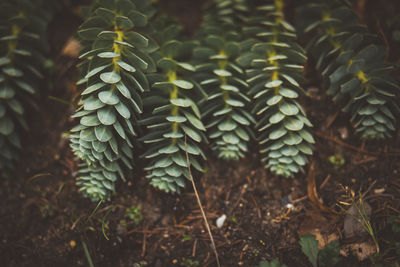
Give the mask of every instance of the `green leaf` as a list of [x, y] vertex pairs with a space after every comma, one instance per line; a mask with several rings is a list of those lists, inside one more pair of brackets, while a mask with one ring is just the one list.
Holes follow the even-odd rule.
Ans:
[[303, 139], [302, 140], [301, 136], [293, 132], [289, 132], [285, 137], [283, 140], [283, 142], [287, 145], [291, 146], [293, 145], [297, 145], [301, 143]]
[[249, 120], [242, 116], [236, 113], [232, 113], [231, 115], [232, 119], [241, 124], [242, 125], [250, 125], [250, 124]]
[[270, 117], [269, 121], [271, 124], [275, 124], [278, 123], [283, 120], [286, 116], [283, 114], [279, 112], [276, 113]]
[[177, 165], [174, 165], [167, 167], [165, 170], [167, 174], [174, 177], [178, 177], [182, 175], [182, 169], [176, 166]]
[[217, 69], [213, 71], [213, 73], [220, 77], [231, 77], [232, 75], [232, 73], [226, 70], [221, 69]]
[[5, 74], [12, 77], [21, 77], [23, 76], [23, 72], [20, 70], [16, 68], [12, 67], [5, 67], [2, 69]]
[[172, 144], [168, 146], [158, 150], [159, 153], [162, 154], [171, 154], [176, 152], [179, 151], [179, 148], [175, 145]]
[[118, 89], [121, 94], [128, 99], [131, 99], [131, 94], [129, 90], [125, 85], [124, 83], [120, 82], [116, 84], [117, 89]]
[[313, 137], [309, 132], [304, 129], [300, 131], [299, 132], [300, 136], [306, 141], [309, 143], [314, 144], [315, 142], [314, 138]]
[[96, 152], [101, 153], [102, 153], [106, 150], [107, 146], [107, 144], [105, 142], [109, 141], [108, 140], [104, 142], [94, 141], [92, 141], [92, 146]]
[[114, 128], [120, 136], [124, 139], [126, 139], [126, 135], [124, 130], [121, 124], [117, 121], [113, 124], [113, 126]]
[[171, 82], [173, 83], [173, 84], [180, 88], [185, 89], [191, 89], [193, 88], [193, 84], [184, 80], [175, 80]]
[[85, 77], [87, 79], [95, 75], [105, 69], [111, 65], [109, 63], [108, 65], [104, 65], [93, 69], [90, 71], [89, 71]]
[[97, 113], [98, 118], [102, 124], [107, 125], [111, 125], [115, 123], [117, 119], [116, 120], [116, 115], [113, 107], [105, 107], [98, 110]]
[[299, 113], [299, 109], [296, 105], [287, 103], [288, 102], [285, 102], [280, 105], [279, 110], [284, 114], [288, 116], [298, 115], [297, 114]]
[[279, 90], [279, 94], [287, 98], [291, 98], [293, 99], [298, 97], [298, 93], [290, 89], [284, 88], [280, 88]]
[[170, 99], [170, 101], [173, 105], [181, 107], [188, 107], [192, 105], [192, 101], [188, 99], [185, 99], [178, 98], [174, 99]]
[[195, 71], [195, 67], [190, 64], [182, 62], [177, 62], [177, 65], [186, 70], [191, 71]]
[[114, 106], [117, 111], [120, 115], [126, 119], [130, 119], [131, 115], [131, 114], [128, 107], [123, 103], [121, 102], [119, 103], [118, 104]]
[[202, 131], [206, 131], [206, 130], [202, 122], [197, 118], [188, 112], [184, 111], [183, 112], [185, 116], [193, 126], [194, 126], [198, 129]]
[[113, 135], [110, 127], [104, 125], [100, 125], [94, 128], [95, 135], [97, 139], [98, 140], [102, 142], [107, 142], [111, 139]]
[[15, 92], [12, 88], [4, 86], [1, 88], [0, 89], [0, 99], [9, 99], [14, 97], [15, 93]]
[[10, 63], [11, 61], [12, 60], [8, 57], [1, 57], [0, 60], [0, 66], [2, 66]]
[[298, 131], [302, 129], [304, 125], [303, 121], [293, 118], [290, 117], [286, 119], [284, 123], [285, 128], [291, 131]]
[[218, 124], [218, 129], [221, 131], [230, 131], [234, 130], [237, 126], [238, 125], [234, 122], [230, 120], [226, 120], [222, 122], [223, 123]]
[[275, 105], [279, 103], [283, 97], [280, 95], [276, 95], [274, 96], [269, 99], [268, 98], [267, 105], [271, 106], [274, 105]]
[[300, 237], [300, 241], [299, 241], [301, 248], [302, 252], [307, 256], [313, 267], [318, 267], [318, 242], [315, 237], [316, 236], [309, 234], [307, 234]]
[[84, 100], [84, 105], [83, 105], [85, 110], [87, 111], [96, 110], [106, 105], [97, 98], [92, 97], [88, 97], [90, 98]]
[[5, 116], [7, 117], [0, 118], [0, 133], [4, 135], [8, 135], [11, 134], [14, 130], [14, 124], [12, 120], [9, 117]]
[[227, 101], [226, 99], [226, 103], [231, 106], [238, 107], [243, 107], [245, 106], [243, 102], [233, 99], [228, 99]]
[[123, 16], [118, 16], [115, 18], [116, 26], [119, 28], [127, 30], [132, 29], [134, 25], [132, 21], [127, 17]]
[[298, 82], [293, 78], [287, 75], [283, 74], [281, 74], [288, 82], [297, 87], [298, 87], [300, 86]]
[[120, 54], [119, 53], [111, 52], [101, 52], [103, 53], [99, 53], [97, 56], [101, 58], [113, 58], [120, 57]]
[[310, 146], [311, 145], [305, 144], [304, 142], [298, 145], [297, 146], [298, 149], [305, 154], [310, 155], [312, 155], [312, 150]]
[[20, 80], [15, 80], [17, 81], [14, 81], [18, 87], [19, 87], [27, 92], [34, 95], [35, 91], [34, 87], [30, 84], [27, 83]]
[[170, 132], [162, 135], [164, 136], [162, 137], [169, 138], [181, 138], [185, 136], [181, 133], [177, 132]]
[[113, 71], [109, 72], [102, 73], [100, 76], [100, 79], [104, 82], [109, 84], [113, 84], [117, 83], [121, 80], [121, 76], [117, 72]]
[[345, 94], [353, 92], [353, 91], [361, 85], [361, 81], [357, 78], [354, 78], [341, 85], [341, 93]]
[[97, 114], [90, 114], [92, 115], [88, 115], [81, 118], [80, 123], [85, 126], [96, 126], [100, 124], [100, 122], [97, 117]]
[[200, 134], [199, 134], [194, 130], [189, 127], [187, 127], [183, 125], [181, 125], [181, 126], [184, 131], [189, 137], [197, 142], [201, 142], [202, 138]]
[[265, 84], [265, 87], [268, 88], [275, 88], [280, 86], [280, 84], [281, 86], [283, 82], [280, 80], [273, 80], [275, 81], [271, 81]]
[[220, 88], [227, 91], [239, 92], [239, 89], [235, 86], [224, 84], [225, 85], [221, 85]]
[[357, 112], [358, 112], [359, 115], [371, 115], [377, 112], [378, 108], [376, 106], [372, 105], [366, 105], [363, 107], [359, 108]]
[[235, 145], [239, 143], [240, 141], [240, 139], [234, 134], [230, 132], [231, 133], [225, 133], [222, 137], [223, 139], [226, 143]]
[[[16, 113], [22, 115], [24, 113], [24, 109], [22, 104], [17, 100], [15, 99], [10, 99], [12, 100], [8, 100], [8, 104], [11, 109]], [[1, 106], [0, 109], [0, 117], [2, 117], [1, 112]], [[5, 113], [5, 108], [4, 111]]]
[[100, 89], [106, 85], [105, 83], [100, 82], [95, 84], [94, 84], [90, 86], [81, 93], [81, 95], [86, 95], [91, 93]]
[[287, 132], [287, 130], [283, 127], [280, 128], [273, 131], [269, 134], [269, 139], [274, 140], [276, 140], [280, 138], [286, 134]]
[[340, 252], [339, 243], [337, 240], [333, 240], [335, 241], [332, 241], [323, 248], [319, 253], [319, 258], [318, 262], [319, 266], [324, 267], [332, 267], [339, 263], [341, 259], [340, 256]]
[[117, 64], [123, 69], [129, 72], [133, 72], [132, 73], [136, 71], [136, 69], [132, 66], [127, 63], [126, 63], [122, 61], [117, 61]]
[[97, 139], [94, 131], [93, 128], [87, 128], [89, 129], [85, 129], [81, 131], [80, 130], [80, 134], [79, 138], [85, 141], [92, 142], [92, 141], [96, 141]]
[[130, 9], [129, 16], [130, 21], [136, 26], [138, 27], [142, 27], [146, 25], [147, 23], [147, 16], [135, 10]]
[[185, 117], [181, 116], [167, 116], [167, 118], [166, 119], [171, 122], [181, 123], [187, 121], [187, 119]]
[[98, 94], [98, 98], [104, 103], [110, 105], [114, 105], [118, 103], [119, 103], [119, 99], [116, 93], [112, 91], [103, 91]]
[[113, 40], [117, 38], [118, 38], [118, 34], [116, 32], [112, 31], [103, 31], [98, 34], [99, 39], [100, 38], [109, 40]]
[[143, 47], [147, 47], [149, 42], [147, 38], [140, 34], [136, 32], [127, 32], [129, 33], [125, 33], [125, 37], [127, 41], [135, 46]]
[[281, 265], [279, 261], [277, 260], [279, 259], [274, 259], [274, 260], [269, 262], [265, 261], [260, 261], [258, 267], [288, 267], [284, 264]]

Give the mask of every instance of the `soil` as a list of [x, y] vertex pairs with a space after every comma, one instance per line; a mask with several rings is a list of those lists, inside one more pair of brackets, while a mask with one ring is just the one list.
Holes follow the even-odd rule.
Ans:
[[[73, 104], [78, 93], [75, 85], [78, 75], [75, 65], [78, 61], [76, 43], [71, 38], [82, 20], [77, 14], [77, 1], [71, 1], [68, 8], [56, 15], [49, 30], [52, 44], [52, 56], [55, 66], [52, 82], [40, 97], [38, 110], [30, 111], [31, 131], [24, 136], [24, 151], [16, 172], [0, 180], [0, 266], [90, 266], [88, 260], [99, 266], [216, 266], [215, 257], [193, 189], [189, 187], [180, 195], [168, 195], [153, 189], [140, 171], [136, 173], [134, 179], [118, 186], [117, 192], [110, 202], [92, 203], [81, 196], [75, 184], [77, 167], [68, 145], [67, 131], [75, 124], [69, 117], [73, 112]], [[343, 256], [339, 266], [369, 266], [375, 261], [385, 267], [400, 262], [399, 254], [395, 252], [394, 244], [400, 237], [394, 234], [388, 220], [389, 216], [400, 216], [400, 134], [387, 141], [363, 143], [354, 133], [347, 116], [339, 112], [340, 108], [328, 98], [318, 84], [318, 79], [310, 66], [307, 89], [309, 96], [302, 101], [313, 124], [316, 143], [313, 156], [305, 172], [291, 179], [282, 179], [267, 172], [260, 163], [254, 146], [248, 158], [236, 162], [220, 161], [209, 152], [208, 170], [204, 175], [195, 174], [195, 182], [211, 229], [222, 266], [257, 266], [261, 260], [277, 259], [289, 266], [312, 266], [299, 246], [299, 237], [310, 232], [323, 242], [339, 240], [343, 255], [347, 249], [358, 251]], [[370, 219], [377, 235], [381, 250], [380, 257], [376, 257], [371, 237], [363, 231], [349, 235], [344, 227], [348, 205], [351, 193], [345, 191], [345, 187], [364, 194], [365, 203], [371, 207]], [[193, 2], [194, 8], [183, 2], [165, 1], [163, 5], [171, 14], [184, 14], [179, 17], [187, 27], [184, 32], [191, 34], [201, 21], [200, 1]], [[335, 166], [328, 158], [335, 155], [344, 159], [344, 164]], [[224, 214], [227, 218], [221, 229], [216, 226], [216, 220]], [[375, 7], [368, 0], [366, 9]], [[66, 44], [76, 49], [63, 49]], [[368, 22], [373, 16], [364, 16]], [[363, 252], [365, 257], [360, 261]]]

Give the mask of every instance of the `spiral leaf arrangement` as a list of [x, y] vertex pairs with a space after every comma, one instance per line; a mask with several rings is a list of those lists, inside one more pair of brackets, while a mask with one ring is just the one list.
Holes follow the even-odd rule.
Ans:
[[45, 56], [48, 50], [46, 34], [46, 28], [51, 16], [50, 12], [44, 9], [41, 1], [29, 1], [20, 0], [16, 1], [3, 1], [0, 5], [0, 67], [1, 71], [0, 76], [0, 169], [11, 169], [18, 158], [21, 147], [20, 133], [21, 129], [28, 130], [28, 125], [25, 118], [24, 110], [27, 104], [34, 105], [35, 102], [32, 96], [38, 92], [38, 88], [43, 77]]
[[247, 67], [248, 82], [250, 86], [249, 95], [253, 97], [254, 103], [252, 113], [258, 117], [256, 128], [258, 132], [258, 140], [261, 147], [262, 160], [267, 168], [276, 174], [288, 177], [303, 170], [303, 166], [307, 163], [307, 155], [312, 155], [312, 146], [314, 140], [310, 132], [312, 125], [297, 100], [299, 96], [303, 91], [299, 84], [302, 79], [303, 65], [306, 59], [303, 49], [295, 42], [296, 38], [295, 30], [289, 23], [284, 20], [282, 0], [275, 0], [273, 4], [257, 6], [255, 12], [259, 14], [248, 20], [248, 25], [245, 29], [245, 34], [255, 39], [246, 42], [246, 46], [250, 47], [250, 52], [244, 54], [237, 60], [240, 64]]
[[217, 0], [207, 14], [201, 32], [198, 39], [202, 41], [200, 47], [196, 49], [195, 54], [196, 69], [197, 79], [203, 87], [208, 95], [207, 99], [201, 107], [204, 119], [209, 123], [206, 125], [208, 138], [211, 140], [211, 149], [216, 152], [219, 158], [237, 160], [245, 156], [248, 149], [248, 144], [253, 134], [249, 126], [255, 122], [253, 116], [246, 110], [250, 100], [246, 95], [248, 89], [248, 85], [245, 80], [245, 72], [235, 61], [240, 54], [241, 50], [240, 42], [242, 38], [240, 25], [243, 21], [240, 16], [248, 10], [245, 2], [236, 0], [222, 1]]
[[400, 113], [396, 98], [396, 94], [400, 88], [390, 75], [393, 66], [385, 61], [385, 48], [375, 44], [378, 37], [368, 33], [367, 28], [359, 24], [357, 15], [353, 12], [349, 3], [343, 0], [336, 1], [321, 1], [311, 4], [299, 12], [303, 16], [307, 16], [308, 24], [305, 28], [305, 33], [312, 33], [314, 37], [308, 46], [308, 50], [316, 58], [317, 67], [321, 72], [329, 89], [327, 93], [333, 96], [334, 101], [341, 101], [345, 103], [343, 111], [351, 113], [351, 121], [363, 139], [380, 139], [390, 137], [395, 130], [396, 116]]
[[133, 139], [136, 135], [137, 119], [142, 110], [142, 93], [150, 88], [144, 72], [151, 72], [155, 70], [154, 62], [148, 54], [157, 48], [154, 42], [141, 32], [150, 32], [148, 25], [148, 18], [154, 14], [147, 0], [109, 0], [98, 1], [92, 12], [80, 28], [78, 32], [84, 46], [81, 56], [85, 61], [82, 66], [84, 78], [78, 83], [87, 85], [81, 95], [80, 106], [73, 117], [80, 119], [80, 124], [72, 129], [71, 140], [71, 147], [74, 153], [82, 161], [77, 184], [84, 195], [94, 200], [108, 198], [115, 188], [115, 183], [118, 178], [125, 179], [128, 170], [133, 170], [133, 152], [134, 144]]
[[148, 147], [144, 157], [150, 160], [145, 170], [149, 171], [147, 178], [151, 180], [151, 185], [163, 191], [173, 193], [180, 192], [180, 188], [185, 187], [185, 180], [190, 180], [186, 155], [187, 150], [190, 164], [198, 171], [203, 171], [200, 162], [206, 158], [199, 144], [207, 140], [204, 134], [205, 128], [201, 120], [201, 114], [194, 98], [198, 89], [193, 82], [187, 78], [187, 72], [194, 72], [194, 67], [183, 60], [192, 53], [193, 44], [189, 42], [183, 42], [176, 40], [176, 36], [179, 31], [178, 27], [173, 24], [162, 30], [159, 39], [162, 48], [153, 55], [158, 67], [158, 73], [148, 75], [152, 90], [144, 100], [145, 107], [149, 107], [151, 110], [140, 123], [147, 127], [147, 134], [141, 139]]

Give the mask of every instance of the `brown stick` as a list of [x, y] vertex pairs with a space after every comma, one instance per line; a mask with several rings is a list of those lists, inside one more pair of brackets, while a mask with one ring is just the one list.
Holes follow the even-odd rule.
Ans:
[[200, 209], [206, 226], [212, 245], [215, 256], [216, 257], [217, 265], [219, 267], [221, 266], [219, 260], [218, 252], [217, 252], [215, 244], [211, 230], [209, 225], [204, 211], [202, 205], [197, 189], [195, 184], [194, 179], [192, 175], [190, 166], [190, 162], [187, 150], [187, 137], [185, 132], [185, 151], [188, 168], [189, 176], [191, 180], [195, 195]]
[[323, 211], [335, 214], [337, 214], [338, 213], [334, 210], [329, 208], [322, 204], [319, 199], [316, 187], [315, 174], [315, 163], [316, 162], [312, 161], [309, 168], [308, 180], [308, 184], [307, 189], [308, 194], [307, 194], [310, 201], [319, 209]]

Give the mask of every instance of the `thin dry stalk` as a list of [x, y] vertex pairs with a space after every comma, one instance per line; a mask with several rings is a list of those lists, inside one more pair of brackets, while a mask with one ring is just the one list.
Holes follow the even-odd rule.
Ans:
[[220, 267], [219, 257], [216, 248], [212, 233], [209, 225], [204, 211], [202, 205], [192, 174], [190, 166], [190, 162], [187, 150], [187, 137], [185, 132], [185, 150], [186, 158], [188, 166], [188, 170], [189, 174], [192, 184], [197, 201], [203, 218], [212, 244], [212, 247], [216, 258], [217, 266]]

